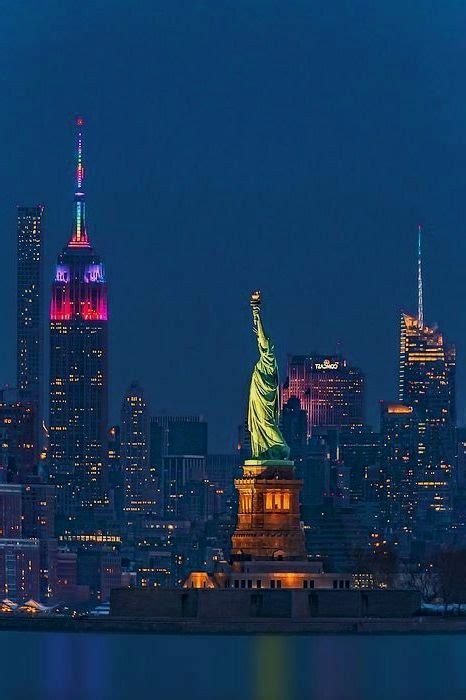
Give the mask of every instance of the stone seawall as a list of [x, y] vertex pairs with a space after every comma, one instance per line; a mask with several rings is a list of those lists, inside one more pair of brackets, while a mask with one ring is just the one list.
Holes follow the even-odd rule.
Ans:
[[317, 618], [311, 621], [289, 621], [265, 619], [258, 621], [239, 620], [235, 621], [210, 622], [193, 620], [184, 620], [121, 618], [79, 618], [0, 616], [0, 631], [71, 633], [161, 634], [226, 635], [249, 635], [278, 634], [296, 635], [347, 634], [449, 634], [453, 633], [466, 634], [466, 619], [456, 618], [418, 617], [408, 618], [349, 618], [331, 619]]
[[421, 608], [421, 598], [419, 592], [414, 590], [339, 590], [317, 589], [312, 590], [292, 589], [273, 590], [201, 589], [190, 588], [180, 589], [140, 589], [118, 588], [111, 591], [111, 615], [119, 617], [146, 618], [166, 618], [172, 620], [194, 620], [210, 622], [241, 621], [266, 619], [287, 620], [295, 622], [323, 618], [394, 618], [413, 617]]

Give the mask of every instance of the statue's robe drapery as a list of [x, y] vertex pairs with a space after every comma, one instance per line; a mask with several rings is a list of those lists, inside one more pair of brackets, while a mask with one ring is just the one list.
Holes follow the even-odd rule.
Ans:
[[278, 370], [272, 342], [262, 333], [258, 333], [258, 339], [259, 359], [254, 368], [251, 381], [248, 414], [248, 426], [251, 436], [252, 455], [254, 459], [269, 460], [285, 460], [289, 458], [289, 449], [278, 426], [279, 414]]

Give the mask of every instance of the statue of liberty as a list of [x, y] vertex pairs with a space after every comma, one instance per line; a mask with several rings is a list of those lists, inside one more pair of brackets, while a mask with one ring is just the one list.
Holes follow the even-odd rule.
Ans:
[[253, 316], [253, 329], [257, 337], [259, 357], [253, 371], [250, 388], [248, 414], [248, 426], [251, 436], [252, 458], [258, 460], [288, 460], [290, 451], [278, 427], [279, 415], [278, 369], [273, 344], [265, 333], [260, 315], [261, 295], [258, 290], [252, 294], [250, 300]]

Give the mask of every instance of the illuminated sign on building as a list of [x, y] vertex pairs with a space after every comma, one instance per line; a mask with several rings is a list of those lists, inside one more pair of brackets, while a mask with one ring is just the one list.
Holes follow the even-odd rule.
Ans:
[[347, 361], [344, 357], [337, 355], [320, 355], [294, 355], [289, 358], [288, 365], [288, 375], [282, 388], [282, 407], [292, 397], [299, 399], [301, 409], [307, 413], [308, 431], [308, 436], [312, 435], [313, 428], [323, 426], [333, 426], [338, 427], [364, 424], [364, 374], [356, 367], [348, 366]]
[[316, 370], [338, 370], [340, 364], [338, 361], [332, 362], [328, 359], [326, 359], [321, 363], [315, 363], [315, 366], [314, 364]]

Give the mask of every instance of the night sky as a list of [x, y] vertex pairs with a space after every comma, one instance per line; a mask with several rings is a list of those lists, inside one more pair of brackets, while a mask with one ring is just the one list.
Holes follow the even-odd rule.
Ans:
[[4, 0], [0, 2], [0, 126], [2, 153], [0, 172], [3, 291], [0, 298], [2, 325], [0, 383], [15, 382], [15, 289], [16, 205], [46, 204], [47, 305], [55, 257], [71, 232], [73, 191], [73, 116], [81, 112], [88, 121], [85, 152], [88, 230], [93, 243], [105, 260], [110, 293], [111, 412], [116, 420], [123, 390], [134, 377], [146, 388], [152, 412], [203, 413], [209, 421], [211, 449], [221, 451], [231, 448], [244, 406], [255, 350], [247, 296], [253, 288], [263, 289], [265, 327], [274, 338], [284, 374], [286, 353], [333, 352], [338, 348], [368, 374], [368, 419], [377, 424], [379, 399], [396, 398], [399, 308], [416, 309], [416, 225], [425, 223], [425, 321], [437, 323], [458, 348], [459, 421], [466, 420], [466, 374], [463, 369], [466, 335], [465, 215], [466, 199], [466, 5], [463, 1], [317, 2], [310, 0], [160, 0], [71, 2], [67, 0]]

